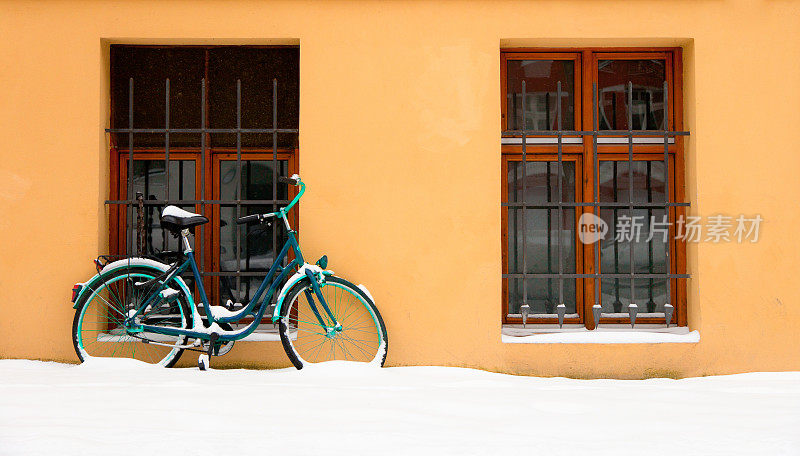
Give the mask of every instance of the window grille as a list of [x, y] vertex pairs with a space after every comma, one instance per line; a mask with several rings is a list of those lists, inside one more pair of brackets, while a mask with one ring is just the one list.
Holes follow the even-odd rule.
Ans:
[[[204, 77], [200, 82], [200, 124], [195, 128], [175, 128], [170, 125], [170, 79], [165, 79], [165, 123], [163, 128], [136, 128], [134, 116], [134, 78], [128, 80], [128, 102], [127, 127], [115, 126], [104, 131], [110, 134], [126, 135], [127, 141], [127, 190], [124, 199], [104, 201], [107, 205], [119, 207], [125, 214], [126, 256], [146, 255], [143, 214], [153, 207], [157, 213], [159, 208], [167, 205], [200, 206], [200, 214], [218, 213], [212, 209], [229, 206], [234, 208], [236, 218], [240, 217], [243, 206], [269, 206], [274, 211], [289, 203], [288, 195], [281, 199], [278, 186], [279, 168], [279, 136], [289, 136], [296, 141], [299, 132], [299, 128], [279, 128], [278, 91], [278, 79], [272, 79], [272, 125], [261, 128], [242, 128], [242, 86], [240, 78], [236, 80], [235, 109], [235, 126], [227, 128], [210, 128], [207, 104], [207, 83]], [[272, 199], [248, 199], [242, 197], [242, 142], [245, 135], [271, 135], [272, 155]], [[138, 153], [135, 144], [137, 135], [163, 135], [165, 185], [163, 199], [147, 199], [134, 193], [134, 161]], [[235, 135], [236, 160], [234, 198], [223, 198], [220, 191], [220, 198], [214, 199], [206, 190], [207, 173], [205, 163], [210, 150], [208, 142], [211, 135]], [[171, 135], [179, 135], [183, 138], [194, 135], [199, 137], [200, 174], [198, 183], [200, 199], [184, 197], [182, 192], [176, 195], [170, 188], [170, 174], [181, 159], [171, 159]], [[204, 238], [206, 230], [211, 228], [208, 224], [199, 227], [200, 233], [194, 245], [199, 257], [198, 266], [201, 277], [234, 277], [238, 295], [241, 291], [242, 278], [264, 276], [264, 272], [242, 270], [241, 245], [242, 232], [238, 229], [234, 229], [236, 246], [235, 271], [206, 271]], [[278, 246], [278, 229], [275, 225], [272, 230], [272, 246]], [[168, 252], [162, 252], [161, 260], [167, 261]], [[177, 168], [183, 174], [183, 165]], [[147, 215], [158, 218], [159, 214]]]
[[[690, 278], [689, 274], [674, 273], [670, 245], [674, 240], [670, 224], [666, 225], [667, 241], [665, 252], [666, 270], [662, 272], [637, 271], [634, 258], [635, 240], [632, 236], [627, 242], [629, 272], [602, 272], [599, 240], [593, 246], [593, 273], [565, 272], [565, 249], [562, 242], [563, 228], [557, 230], [557, 273], [530, 273], [528, 266], [531, 260], [527, 255], [528, 237], [526, 210], [536, 209], [555, 210], [560, 222], [566, 209], [576, 213], [576, 208], [588, 207], [599, 218], [602, 210], [612, 210], [615, 214], [626, 211], [632, 218], [635, 209], [643, 209], [649, 212], [662, 211], [669, 217], [671, 208], [690, 206], [685, 202], [670, 201], [670, 157], [669, 146], [681, 137], [690, 135], [688, 131], [671, 131], [666, 108], [669, 101], [669, 86], [667, 80], [663, 82], [664, 108], [663, 130], [638, 130], [633, 127], [654, 123], [640, 119], [635, 121], [634, 97], [651, 103], [651, 97], [635, 92], [633, 82], [629, 80], [623, 89], [626, 98], [627, 130], [612, 130], [607, 124], [603, 129], [599, 124], [600, 113], [597, 82], [593, 83], [592, 102], [593, 126], [592, 130], [563, 130], [562, 103], [555, 103], [556, 126], [554, 130], [527, 129], [526, 109], [521, 109], [522, 129], [506, 130], [502, 132], [502, 138], [515, 138], [508, 142], [521, 144], [523, 174], [521, 200], [502, 202], [503, 210], [510, 211], [520, 210], [522, 227], [521, 272], [501, 274], [504, 279], [519, 279], [522, 283], [521, 301], [519, 306], [524, 326], [529, 318], [537, 318], [530, 312], [528, 279], [557, 280], [557, 299], [555, 309], [559, 325], [563, 325], [566, 313], [564, 281], [570, 279], [594, 280], [594, 296], [592, 311], [595, 328], [599, 325], [602, 318], [627, 318], [633, 327], [640, 309], [652, 310], [652, 289], [650, 285], [648, 296], [636, 296], [636, 281], [666, 280], [666, 303], [660, 315], [668, 327], [671, 322], [675, 308], [672, 298], [672, 281]], [[527, 200], [527, 165], [529, 144], [553, 144], [557, 144], [557, 172], [556, 201], [536, 202]], [[563, 179], [565, 164], [573, 165], [564, 160], [562, 146], [573, 143], [592, 140], [593, 202], [580, 202], [576, 197], [566, 198]], [[646, 202], [635, 201], [634, 163], [634, 147], [655, 143], [663, 143], [663, 159], [664, 201], [654, 201], [648, 186], [648, 197]], [[627, 201], [605, 201], [600, 198], [601, 162], [597, 144], [627, 143], [627, 160], [618, 163], [628, 163]], [[601, 286], [603, 281], [614, 281], [619, 302], [619, 283], [629, 281], [630, 293], [627, 312], [621, 312], [620, 303], [615, 302], [611, 313], [603, 312]], [[526, 80], [521, 80], [521, 106], [527, 106]], [[564, 93], [558, 80], [555, 100], [562, 100]], [[618, 162], [614, 161], [614, 195], [618, 193], [616, 168]], [[648, 180], [656, 161], [646, 161]], [[548, 193], [552, 187], [549, 181], [551, 162], [547, 162]], [[550, 241], [550, 218], [548, 214], [548, 246]], [[608, 236], [614, 237], [616, 233], [610, 226]], [[548, 307], [548, 318], [553, 311]], [[550, 261], [550, 251], [548, 247], [548, 261]], [[617, 241], [613, 249], [618, 250]], [[575, 172], [575, 179], [581, 178]]]

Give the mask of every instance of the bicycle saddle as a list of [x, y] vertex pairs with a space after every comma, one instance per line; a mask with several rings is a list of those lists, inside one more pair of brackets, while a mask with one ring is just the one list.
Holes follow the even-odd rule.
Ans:
[[204, 216], [184, 210], [175, 206], [170, 205], [164, 208], [161, 215], [161, 226], [171, 231], [176, 232], [186, 228], [192, 228], [207, 223], [209, 220]]

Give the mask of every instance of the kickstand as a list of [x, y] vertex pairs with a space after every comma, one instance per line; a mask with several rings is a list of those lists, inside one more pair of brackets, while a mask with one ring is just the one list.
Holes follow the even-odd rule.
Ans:
[[210, 338], [208, 350], [208, 354], [209, 358], [214, 354], [217, 340], [219, 339], [219, 334], [215, 332], [210, 335]]
[[216, 343], [219, 338], [219, 333], [213, 333], [210, 335], [209, 346], [207, 352], [200, 355], [198, 359], [198, 368], [202, 371], [207, 370], [210, 366], [210, 362], [211, 356], [218, 352], [219, 349], [215, 350]]

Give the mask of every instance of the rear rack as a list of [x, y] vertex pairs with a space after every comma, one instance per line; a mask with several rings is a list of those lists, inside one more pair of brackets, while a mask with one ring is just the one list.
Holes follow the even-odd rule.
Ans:
[[99, 255], [94, 261], [95, 265], [98, 271], [102, 270], [107, 265], [116, 261], [125, 260], [132, 258], [143, 258], [152, 260], [167, 264], [172, 264], [179, 260], [182, 253], [177, 251], [164, 251], [158, 253], [139, 256], [131, 255], [111, 255], [113, 254]]

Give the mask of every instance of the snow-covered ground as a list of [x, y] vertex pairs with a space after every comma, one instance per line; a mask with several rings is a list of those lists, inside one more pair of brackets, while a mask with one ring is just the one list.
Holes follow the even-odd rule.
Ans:
[[429, 367], [375, 368], [338, 362], [303, 370], [231, 370], [161, 369], [123, 360], [92, 362], [80, 366], [19, 360], [4, 360], [0, 362], [0, 454], [95, 455], [231, 455], [235, 454], [282, 455], [340, 454], [355, 455], [544, 455], [559, 454], [714, 455], [750, 454], [755, 455], [800, 454], [800, 373], [759, 373], [677, 380], [661, 379], [634, 381], [519, 377], [458, 368]]

